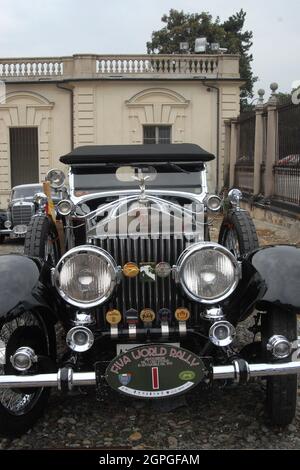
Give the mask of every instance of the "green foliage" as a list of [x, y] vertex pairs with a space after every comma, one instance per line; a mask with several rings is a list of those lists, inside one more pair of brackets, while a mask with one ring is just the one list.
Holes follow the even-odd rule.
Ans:
[[193, 52], [195, 39], [199, 37], [206, 37], [209, 43], [216, 42], [220, 43], [221, 47], [228, 48], [228, 53], [236, 54], [240, 54], [240, 70], [241, 78], [245, 80], [245, 84], [241, 90], [241, 102], [242, 106], [247, 104], [247, 98], [253, 98], [253, 86], [257, 78], [253, 76], [251, 65], [253, 57], [250, 51], [252, 44], [253, 33], [250, 31], [243, 31], [245, 22], [246, 14], [242, 9], [222, 23], [218, 17], [214, 20], [212, 16], [208, 12], [196, 13], [185, 13], [171, 8], [169, 15], [165, 14], [161, 19], [165, 26], [161, 29], [152, 33], [151, 41], [147, 42], [147, 53], [171, 54], [180, 53], [180, 42], [189, 42], [190, 52]]
[[280, 93], [276, 93], [276, 95], [277, 101], [279, 105], [290, 104], [292, 101], [292, 95], [291, 93], [287, 93], [279, 92]]

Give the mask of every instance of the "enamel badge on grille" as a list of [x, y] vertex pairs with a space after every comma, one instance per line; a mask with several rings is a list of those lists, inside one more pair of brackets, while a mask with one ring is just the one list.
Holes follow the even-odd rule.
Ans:
[[136, 264], [132, 262], [127, 262], [123, 267], [123, 274], [127, 277], [131, 278], [136, 277], [139, 273], [139, 268]]
[[156, 274], [155, 267], [155, 263], [151, 262], [146, 262], [148, 263], [140, 263], [140, 276], [142, 281], [145, 282], [155, 282], [156, 280]]

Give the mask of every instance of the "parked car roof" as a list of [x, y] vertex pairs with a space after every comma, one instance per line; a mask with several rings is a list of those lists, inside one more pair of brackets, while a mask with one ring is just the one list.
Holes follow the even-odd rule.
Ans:
[[17, 185], [12, 188], [12, 190], [14, 190], [20, 188], [35, 187], [42, 188], [42, 184], [40, 183], [34, 183], [32, 184], [27, 184]]
[[60, 162], [67, 164], [93, 164], [109, 162], [121, 163], [132, 162], [139, 162], [143, 161], [148, 162], [171, 161], [181, 161], [206, 162], [215, 159], [214, 155], [206, 151], [196, 144], [144, 144], [142, 145], [108, 145], [86, 146], [78, 147], [71, 152], [61, 157]]
[[277, 162], [277, 165], [291, 165], [289, 166], [295, 165], [299, 165], [300, 163], [300, 154], [291, 154], [293, 155], [289, 155], [281, 159]]

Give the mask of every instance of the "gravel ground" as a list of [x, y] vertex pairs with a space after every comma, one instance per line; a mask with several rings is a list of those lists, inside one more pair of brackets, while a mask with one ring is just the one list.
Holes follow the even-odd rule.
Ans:
[[[300, 400], [295, 422], [284, 429], [269, 427], [264, 414], [264, 401], [265, 397], [264, 384], [259, 382], [246, 386], [234, 386], [223, 388], [215, 388], [209, 391], [193, 392], [186, 398], [178, 399], [166, 405], [156, 402], [147, 402], [118, 397], [112, 394], [104, 404], [96, 401], [94, 393], [91, 389], [79, 395], [68, 396], [53, 392], [44, 417], [39, 421], [33, 429], [18, 439], [0, 439], [0, 449], [65, 449], [69, 448], [134, 449], [263, 449], [300, 449]], [[291, 240], [290, 234], [284, 228], [258, 222], [257, 227], [261, 244], [284, 243]], [[0, 247], [0, 253], [22, 252], [22, 243], [18, 242], [6, 243]], [[218, 220], [212, 232], [212, 236], [216, 239]], [[246, 330], [241, 328], [242, 335], [246, 335]]]

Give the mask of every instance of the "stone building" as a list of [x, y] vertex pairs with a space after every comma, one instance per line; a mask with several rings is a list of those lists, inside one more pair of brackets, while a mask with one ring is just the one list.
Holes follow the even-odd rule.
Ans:
[[225, 131], [224, 121], [238, 116], [240, 87], [242, 82], [239, 73], [239, 57], [235, 55], [141, 55], [115, 56], [82, 54], [69, 57], [41, 58], [20, 58], [0, 59], [0, 75], [2, 95], [0, 102], [0, 207], [5, 207], [10, 188], [17, 184], [41, 181], [50, 167], [60, 167], [59, 156], [68, 152], [75, 146], [94, 144], [133, 144], [165, 142], [180, 143], [196, 143], [219, 157], [209, 168], [209, 186], [211, 191], [222, 186]]

